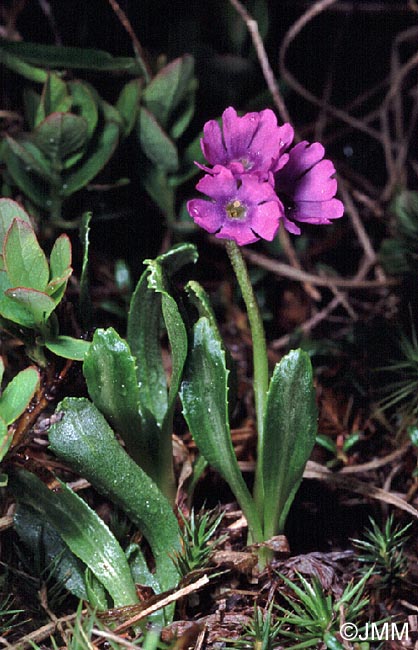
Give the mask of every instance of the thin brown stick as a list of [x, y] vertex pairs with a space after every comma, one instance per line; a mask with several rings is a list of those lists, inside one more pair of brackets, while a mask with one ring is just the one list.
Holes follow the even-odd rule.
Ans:
[[108, 1], [119, 20], [131, 39], [132, 45], [137, 58], [143, 70], [147, 83], [152, 79], [152, 72], [146, 57], [142, 46], [127, 16], [116, 0], [108, 0]]
[[365, 133], [381, 143], [381, 133], [377, 130], [367, 125], [361, 120], [351, 115], [345, 111], [329, 104], [316, 96], [308, 90], [290, 73], [285, 64], [286, 54], [289, 47], [296, 37], [310, 21], [318, 15], [331, 7], [338, 0], [320, 0], [312, 6], [293, 24], [284, 37], [279, 53], [279, 67], [282, 78], [297, 92], [308, 101], [328, 112], [336, 118]]
[[194, 592], [209, 583], [209, 577], [205, 574], [204, 576], [191, 584], [168, 595], [140, 612], [130, 619], [123, 623], [114, 630], [115, 633], [119, 633], [134, 625], [151, 614], [184, 597]]
[[280, 116], [284, 122], [290, 122], [290, 116], [276, 80], [269, 62], [265, 48], [259, 32], [258, 25], [246, 9], [239, 0], [229, 0], [232, 5], [238, 13], [246, 25], [251, 36], [256, 53], [267, 85]]
[[[61, 624], [73, 621], [78, 616], [77, 612], [72, 614], [62, 617], [55, 622], [49, 623], [24, 636], [13, 645], [14, 650], [27, 650], [34, 647], [34, 645], [39, 643], [53, 634], [57, 628], [58, 621]], [[84, 609], [81, 613], [84, 615], [88, 612]]]
[[245, 248], [242, 251], [245, 258], [252, 263], [272, 272], [281, 277], [286, 277], [298, 281], [304, 281], [311, 282], [313, 285], [331, 288], [333, 286], [345, 289], [373, 289], [397, 285], [398, 281], [393, 278], [389, 278], [382, 280], [365, 280], [354, 278], [342, 278], [326, 276], [322, 277], [309, 273], [305, 271], [301, 271], [290, 266], [272, 259], [265, 255]]
[[[325, 307], [299, 326], [298, 326], [297, 330], [306, 334], [316, 327], [321, 322], [327, 318], [340, 304], [341, 300], [340, 296], [335, 296]], [[269, 348], [276, 350], [286, 347], [290, 343], [293, 333], [293, 332], [283, 336], [278, 339], [274, 340], [269, 344]]]
[[[303, 270], [295, 251], [291, 241], [288, 233], [282, 226], [279, 230], [279, 240], [284, 252], [290, 263], [292, 267], [298, 270]], [[303, 287], [306, 292], [312, 299], [316, 301], [320, 301], [322, 297], [320, 293], [311, 283], [307, 282], [303, 282]]]

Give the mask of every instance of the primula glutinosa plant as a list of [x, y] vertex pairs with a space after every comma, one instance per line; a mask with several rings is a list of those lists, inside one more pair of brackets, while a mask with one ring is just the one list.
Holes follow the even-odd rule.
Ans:
[[315, 401], [310, 360], [302, 350], [291, 351], [275, 368], [270, 382], [264, 329], [256, 299], [239, 246], [253, 243], [261, 238], [272, 241], [280, 225], [296, 235], [301, 232], [296, 222], [327, 224], [343, 215], [343, 205], [335, 196], [337, 188], [334, 165], [324, 158], [324, 148], [318, 143], [302, 142], [289, 149], [294, 135], [291, 125], [278, 126], [274, 113], [269, 109], [239, 117], [233, 108], [229, 106], [223, 113], [221, 126], [214, 119], [205, 124], [201, 145], [203, 153], [212, 167], [199, 165], [206, 174], [195, 187], [210, 199], [193, 199], [188, 202], [188, 211], [195, 222], [209, 232], [226, 241], [226, 247], [246, 305], [253, 341], [254, 386], [258, 439], [254, 492], [251, 496], [240, 472], [231, 441], [228, 418], [228, 375], [223, 347], [212, 318], [206, 314], [196, 323], [181, 393], [185, 418], [200, 450], [210, 464], [215, 467], [231, 487], [248, 521], [250, 539], [254, 542], [262, 542], [283, 531], [289, 509], [302, 478], [304, 468], [314, 445], [317, 426]]

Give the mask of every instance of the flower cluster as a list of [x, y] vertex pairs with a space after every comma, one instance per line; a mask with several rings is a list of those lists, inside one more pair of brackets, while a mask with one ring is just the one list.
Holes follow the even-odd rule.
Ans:
[[324, 159], [324, 147], [319, 143], [310, 144], [304, 141], [289, 149], [295, 132], [289, 123], [278, 127], [276, 115], [269, 109], [238, 116], [234, 108], [228, 107], [222, 115], [222, 129], [216, 120], [205, 123], [201, 145], [204, 156], [213, 167], [198, 165], [207, 173], [197, 184], [196, 188], [211, 199], [191, 199], [186, 206], [195, 223], [219, 238], [234, 239], [238, 245], [250, 244], [261, 238], [272, 241], [281, 223], [291, 233], [300, 234], [300, 229], [295, 222], [305, 222], [321, 225], [343, 216], [344, 206], [335, 196], [338, 184], [334, 177], [335, 169], [331, 161]]

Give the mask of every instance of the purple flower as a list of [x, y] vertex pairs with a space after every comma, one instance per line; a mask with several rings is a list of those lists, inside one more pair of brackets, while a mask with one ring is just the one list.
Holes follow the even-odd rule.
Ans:
[[242, 245], [253, 243], [262, 238], [270, 241], [274, 238], [279, 226], [279, 221], [283, 214], [283, 207], [272, 186], [269, 182], [260, 180], [258, 176], [253, 174], [243, 174], [238, 177], [229, 169], [217, 164], [210, 173], [205, 175], [195, 187], [200, 191], [210, 197], [210, 201], [202, 199], [193, 199], [188, 202], [187, 207], [189, 213], [198, 225], [219, 238], [235, 240], [237, 244]]
[[275, 189], [283, 204], [285, 209], [283, 224], [288, 231], [295, 234], [300, 234], [300, 229], [293, 221], [305, 222], [318, 225], [329, 224], [332, 219], [343, 217], [344, 207], [342, 202], [334, 198], [337, 190], [337, 180], [332, 176], [336, 173], [334, 166], [330, 160], [324, 160], [324, 147], [319, 143], [310, 144], [305, 141], [299, 143], [290, 150], [288, 160], [284, 166], [275, 176]]
[[247, 172], [258, 175], [264, 180], [269, 179], [269, 173], [277, 171], [287, 162], [288, 156], [284, 152], [292, 142], [294, 133], [290, 123], [278, 127], [276, 117], [272, 110], [268, 109], [258, 112], [248, 113], [239, 118], [234, 108], [230, 107], [223, 112], [222, 119], [222, 130], [217, 121], [213, 120], [208, 121], [204, 127], [204, 136], [201, 140], [201, 147], [204, 155], [211, 165], [221, 165], [229, 168], [238, 175]]

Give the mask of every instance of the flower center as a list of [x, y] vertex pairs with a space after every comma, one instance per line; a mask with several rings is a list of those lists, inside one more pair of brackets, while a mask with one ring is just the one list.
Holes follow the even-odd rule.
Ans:
[[239, 220], [243, 220], [246, 215], [246, 208], [239, 200], [235, 200], [227, 205], [226, 208], [227, 215], [230, 219]]

